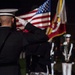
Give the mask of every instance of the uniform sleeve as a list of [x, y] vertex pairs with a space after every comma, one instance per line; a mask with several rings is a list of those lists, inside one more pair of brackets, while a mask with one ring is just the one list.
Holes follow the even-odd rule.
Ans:
[[23, 41], [19, 44], [22, 44], [23, 47], [26, 47], [28, 45], [28, 41], [26, 39], [26, 33], [24, 31], [24, 34], [22, 30], [20, 30], [18, 31], [19, 35], [17, 38], [18, 40], [20, 37], [20, 41]]
[[[75, 59], [75, 50], [73, 45], [72, 51], [72, 55], [74, 61]], [[75, 45], [73, 43], [71, 44]]]
[[29, 23], [28, 23], [25, 28], [25, 30], [26, 28], [29, 32], [24, 35], [29, 44], [33, 43], [37, 43], [40, 42], [38, 43], [44, 42], [48, 40], [48, 36], [44, 33], [44, 31], [36, 27]]

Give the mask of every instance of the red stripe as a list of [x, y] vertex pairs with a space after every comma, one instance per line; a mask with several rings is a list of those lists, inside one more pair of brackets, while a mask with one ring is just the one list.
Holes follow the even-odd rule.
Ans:
[[27, 20], [31, 19], [33, 16], [28, 17], [23, 18], [21, 19]]
[[18, 25], [17, 26], [17, 27], [21, 27], [24, 26], [20, 24]]
[[37, 15], [39, 16], [32, 19], [32, 20], [36, 19], [45, 18], [50, 18], [50, 15], [42, 16], [44, 15], [41, 16]]

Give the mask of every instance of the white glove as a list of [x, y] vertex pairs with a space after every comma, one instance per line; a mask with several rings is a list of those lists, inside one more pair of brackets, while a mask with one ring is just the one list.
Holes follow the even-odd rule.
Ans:
[[65, 56], [67, 55], [63, 52], [62, 54]]
[[54, 52], [52, 51], [51, 50], [50, 55], [54, 55]]
[[69, 43], [65, 42], [64, 41], [63, 45], [67, 45]]
[[54, 61], [54, 64], [56, 64], [56, 61]]
[[72, 53], [68, 54], [68, 61], [70, 58], [71, 54]]
[[27, 21], [22, 19], [18, 17], [15, 18], [18, 19], [20, 23], [24, 26], [26, 26], [28, 22]]
[[75, 62], [72, 62], [72, 66], [74, 63]]

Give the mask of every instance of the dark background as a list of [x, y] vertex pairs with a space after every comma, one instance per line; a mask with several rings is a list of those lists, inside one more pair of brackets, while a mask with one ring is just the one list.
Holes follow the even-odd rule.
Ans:
[[[72, 24], [75, 23], [75, 0], [64, 0], [66, 1], [66, 5], [67, 17], [68, 23]], [[52, 0], [52, 17], [53, 17], [56, 10], [54, 9], [56, 9], [57, 1], [59, 0]]]
[[18, 15], [23, 14], [24, 12], [24, 14], [28, 12], [32, 9], [41, 5], [41, 3], [42, 5], [44, 1], [47, 1], [45, 0], [0, 0], [0, 8], [18, 8], [19, 10]]

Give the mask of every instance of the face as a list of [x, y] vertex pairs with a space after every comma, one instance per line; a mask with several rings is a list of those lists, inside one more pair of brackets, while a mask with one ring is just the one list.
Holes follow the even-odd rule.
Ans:
[[66, 41], [69, 42], [70, 40], [70, 38], [66, 38]]

